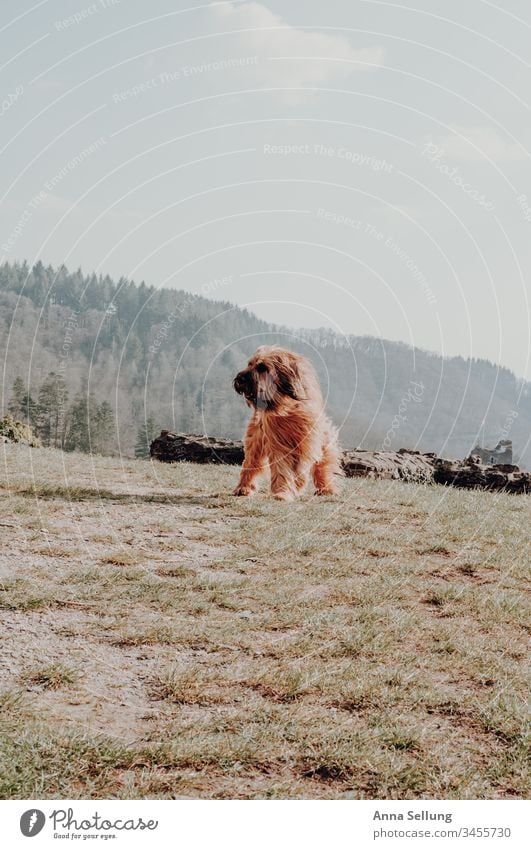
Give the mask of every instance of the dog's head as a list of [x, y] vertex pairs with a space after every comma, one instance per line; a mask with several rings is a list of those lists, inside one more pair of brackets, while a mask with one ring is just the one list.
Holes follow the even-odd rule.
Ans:
[[281, 348], [270, 346], [260, 346], [250, 360], [247, 367], [236, 375], [233, 384], [236, 392], [244, 396], [249, 405], [261, 410], [273, 410], [279, 407], [288, 398], [297, 401], [306, 400], [303, 379], [304, 365], [309, 366], [303, 358], [293, 352]]

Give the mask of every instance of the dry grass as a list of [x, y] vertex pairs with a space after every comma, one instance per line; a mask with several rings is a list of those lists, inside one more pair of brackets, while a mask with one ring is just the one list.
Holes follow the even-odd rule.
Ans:
[[77, 674], [74, 670], [57, 663], [42, 666], [26, 672], [20, 676], [21, 683], [30, 686], [35, 685], [40, 686], [44, 689], [50, 689], [54, 690], [67, 685], [75, 684], [77, 681]]
[[262, 497], [246, 500], [229, 497], [237, 469], [183, 465], [171, 467], [7, 446], [0, 499], [0, 521], [14, 526], [3, 538], [0, 556], [1, 659], [0, 668], [0, 795], [4, 798], [60, 797], [373, 798], [510, 798], [528, 795], [527, 679], [530, 499], [391, 482], [347, 481], [341, 497], [283, 505]]

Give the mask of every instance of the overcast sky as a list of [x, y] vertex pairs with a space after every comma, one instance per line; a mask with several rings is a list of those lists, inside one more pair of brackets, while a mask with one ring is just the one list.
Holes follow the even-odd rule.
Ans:
[[25, 259], [127, 277], [159, 286], [175, 287], [244, 305], [266, 319], [294, 326], [331, 326], [344, 333], [378, 335], [447, 354], [486, 357], [530, 378], [531, 171], [530, 167], [531, 9], [525, 0], [412, 0], [407, 5], [379, 0], [280, 0], [206, 3], [169, 0], [95, 0], [2, 0], [0, 15], [0, 261]]

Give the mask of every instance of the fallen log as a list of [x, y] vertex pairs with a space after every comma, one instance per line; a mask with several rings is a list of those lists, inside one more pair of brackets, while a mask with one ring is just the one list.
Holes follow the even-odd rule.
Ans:
[[161, 461], [170, 463], [179, 462], [189, 462], [215, 464], [241, 465], [244, 456], [243, 443], [235, 441], [191, 434], [175, 433], [164, 429], [158, 437], [151, 443], [150, 452], [152, 457]]
[[[178, 462], [215, 463], [233, 465], [242, 465], [244, 454], [242, 442], [191, 434], [176, 433], [164, 430], [151, 444], [151, 456], [163, 462]], [[361, 476], [376, 479], [397, 479], [423, 481], [431, 480], [433, 473], [433, 456], [403, 450], [399, 452], [375, 452], [358, 450], [343, 452], [342, 465], [347, 477]]]
[[[398, 452], [358, 450], [344, 451], [342, 457], [342, 466], [346, 477], [362, 477], [370, 479], [400, 480], [412, 482], [434, 483], [468, 489], [481, 489], [522, 494], [531, 493], [531, 475], [510, 464], [486, 465], [479, 462], [479, 458], [472, 456], [463, 461], [439, 458], [433, 453], [425, 453], [401, 448]], [[243, 442], [192, 434], [176, 433], [165, 430], [151, 444], [151, 457], [167, 463], [184, 462], [235, 465], [241, 465], [244, 455]]]
[[360, 450], [354, 451], [344, 451], [342, 459], [342, 466], [347, 477], [365, 477], [371, 479], [390, 479], [420, 482], [431, 482], [433, 478], [435, 455], [401, 449], [397, 452], [385, 452]]

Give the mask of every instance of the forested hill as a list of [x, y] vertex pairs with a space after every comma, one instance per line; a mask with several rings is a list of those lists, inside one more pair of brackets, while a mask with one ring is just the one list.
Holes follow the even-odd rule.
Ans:
[[388, 448], [409, 447], [463, 458], [471, 449], [479, 434], [490, 447], [503, 437], [513, 439], [516, 458], [525, 467], [531, 467], [531, 389], [508, 371], [483, 360], [447, 359], [394, 342], [363, 337], [342, 338], [327, 330], [297, 331], [268, 325], [246, 310], [181, 291], [154, 288], [131, 282], [47, 267], [38, 262], [31, 270], [24, 263], [0, 266], [0, 308], [2, 359], [4, 363], [2, 410], [30, 420], [44, 443], [71, 449], [144, 454], [151, 435], [162, 428], [241, 438], [248, 410], [232, 388], [232, 378], [259, 344], [278, 343], [310, 356], [319, 373], [332, 417], [340, 427], [344, 447]]

